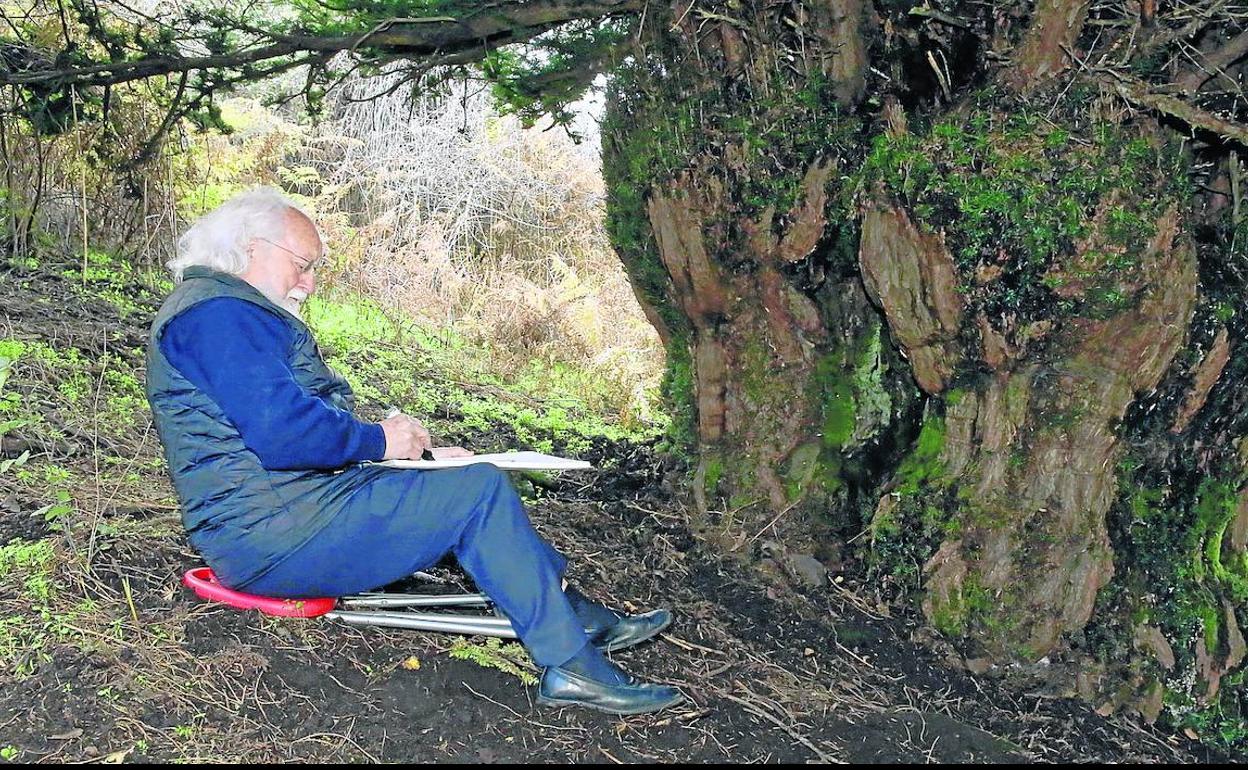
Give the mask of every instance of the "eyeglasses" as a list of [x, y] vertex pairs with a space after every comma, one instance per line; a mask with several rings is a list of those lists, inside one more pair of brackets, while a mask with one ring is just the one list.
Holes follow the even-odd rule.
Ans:
[[301, 262], [295, 262], [301, 274], [305, 275], [313, 272], [320, 267], [324, 260], [323, 256], [312, 259], [307, 258], [306, 256], [294, 251], [266, 238], [256, 236], [255, 240], [263, 241], [284, 251], [298, 258]]

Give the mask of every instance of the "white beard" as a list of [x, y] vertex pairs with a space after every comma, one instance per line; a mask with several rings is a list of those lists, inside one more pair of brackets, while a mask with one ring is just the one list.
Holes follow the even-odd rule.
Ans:
[[306, 293], [299, 289], [293, 289], [287, 296], [277, 303], [294, 316], [302, 321], [301, 312], [302, 303], [307, 299]]

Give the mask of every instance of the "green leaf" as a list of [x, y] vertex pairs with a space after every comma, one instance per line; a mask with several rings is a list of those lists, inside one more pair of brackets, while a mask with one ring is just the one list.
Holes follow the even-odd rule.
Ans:
[[19, 457], [7, 459], [0, 462], [0, 476], [15, 467], [20, 467], [26, 463], [29, 458], [30, 454], [29, 450], [25, 450]]

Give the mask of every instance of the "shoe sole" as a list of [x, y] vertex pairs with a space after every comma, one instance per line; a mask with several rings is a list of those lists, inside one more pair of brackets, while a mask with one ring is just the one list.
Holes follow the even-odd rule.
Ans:
[[680, 704], [685, 700], [685, 696], [678, 693], [674, 698], [660, 704], [645, 708], [626, 710], [613, 709], [589, 702], [574, 700], [553, 699], [538, 694], [535, 701], [540, 705], [561, 707], [572, 706], [584, 707], [611, 714], [620, 715], [635, 715], [656, 712]]
[[673, 621], [673, 617], [669, 615], [666, 622], [652, 630], [651, 632], [644, 636], [621, 644], [609, 645], [597, 648], [602, 652], [610, 653], [630, 648], [648, 641], [652, 639], [670, 626]]

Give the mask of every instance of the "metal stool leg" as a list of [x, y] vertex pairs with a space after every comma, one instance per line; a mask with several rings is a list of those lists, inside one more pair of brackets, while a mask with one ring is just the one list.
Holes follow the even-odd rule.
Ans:
[[324, 616], [353, 625], [372, 626], [473, 635], [492, 636], [507, 639], [519, 638], [508, 620], [504, 618], [475, 617], [430, 613], [402, 613], [371, 611], [358, 612], [334, 610]]
[[424, 612], [389, 612], [383, 610], [412, 607], [418, 607], [434, 609], [442, 607], [489, 607], [492, 603], [484, 594], [430, 595], [366, 593], [340, 598], [339, 605], [342, 609], [329, 612], [324, 616], [353, 625], [386, 627], [449, 633], [491, 636], [508, 639], [518, 638], [509, 621], [504, 617], [475, 616], [452, 613]]
[[373, 593], [364, 593], [341, 598], [340, 603], [344, 608], [353, 609], [378, 608], [412, 607], [490, 606], [491, 602], [484, 594], [449, 595], [445, 596]]

